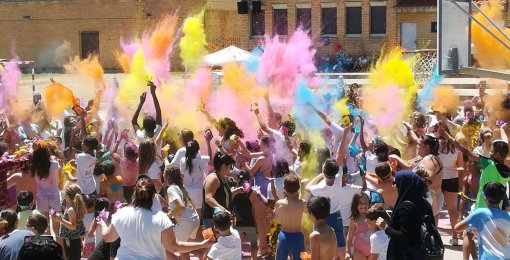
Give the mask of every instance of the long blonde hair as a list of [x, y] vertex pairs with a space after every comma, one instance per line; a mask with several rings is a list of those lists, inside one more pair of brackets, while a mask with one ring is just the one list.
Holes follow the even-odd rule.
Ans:
[[70, 197], [72, 203], [68, 206], [72, 206], [76, 214], [76, 219], [78, 220], [82, 220], [85, 214], [86, 207], [82, 196], [81, 193], [81, 187], [75, 184], [71, 184], [67, 186], [66, 186], [64, 190], [65, 195], [69, 196]]
[[138, 155], [139, 153], [139, 161], [138, 174], [147, 174], [148, 171], [151, 165], [156, 159], [155, 144], [153, 140], [149, 139], [144, 141], [139, 145]]

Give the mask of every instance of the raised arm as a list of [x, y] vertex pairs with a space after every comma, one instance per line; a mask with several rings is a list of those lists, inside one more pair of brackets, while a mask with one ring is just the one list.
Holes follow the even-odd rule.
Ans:
[[506, 130], [507, 126], [507, 123], [503, 124], [500, 128], [500, 131], [501, 139], [508, 144], [508, 137], [505, 130]]
[[327, 116], [326, 114], [325, 114], [321, 111], [314, 107], [313, 105], [309, 104], [318, 116], [321, 117], [322, 120], [329, 126], [331, 126], [331, 121]]
[[153, 82], [149, 82], [148, 84], [150, 87], [150, 91], [153, 98], [156, 114], [156, 124], [162, 126], [162, 121], [161, 108], [156, 93], [156, 87], [154, 83]]
[[360, 117], [360, 144], [364, 154], [366, 152], [369, 150], [368, 147], [368, 146], [365, 140], [364, 131], [364, 119]]
[[138, 123], [138, 118], [143, 105], [146, 99], [146, 92], [144, 92], [140, 97], [140, 101], [136, 110], [134, 114], [131, 122], [135, 132], [135, 134], [137, 130], [140, 130], [140, 127]]
[[277, 127], [276, 119], [275, 116], [274, 111], [270, 102], [269, 98], [269, 94], [267, 91], [265, 95], [264, 94], [264, 99], [266, 103], [268, 115], [268, 123], [270, 127]]
[[336, 157], [337, 163], [340, 167], [341, 166], [345, 165], [345, 156], [348, 145], [348, 140], [347, 142], [349, 132], [350, 132], [353, 126], [351, 122], [351, 124], [345, 128], [343, 134], [340, 145], [338, 148], [337, 155], [337, 159]]
[[261, 116], [259, 111], [258, 104], [256, 103], [254, 104], [252, 104], [252, 108], [251, 109], [255, 114], [257, 118], [257, 120], [260, 126], [261, 130], [268, 134], [271, 134], [272, 132], [270, 128], [266, 125]]
[[412, 142], [414, 143], [418, 143], [419, 139], [419, 138], [416, 134], [412, 129], [412, 126], [407, 122], [402, 122], [402, 124], [406, 127], [408, 136], [410, 137]]
[[457, 148], [463, 153], [468, 156], [477, 163], [479, 160], [479, 155], [478, 155], [474, 153], [468, 148], [462, 145], [449, 134], [445, 131], [440, 128], [440, 130], [439, 130], [441, 135], [449, 140], [454, 143]]

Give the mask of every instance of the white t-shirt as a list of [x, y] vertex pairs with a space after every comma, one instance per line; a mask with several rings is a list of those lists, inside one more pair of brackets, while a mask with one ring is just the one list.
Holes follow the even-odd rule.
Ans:
[[[170, 210], [174, 210], [179, 200], [183, 202], [184, 204], [184, 196], [182, 192], [177, 185], [170, 185], [167, 190], [168, 201], [169, 207]], [[184, 210], [181, 215], [181, 221], [184, 220], [188, 220], [190, 221], [198, 218], [199, 217], [197, 211], [190, 205], [189, 204]]]
[[458, 178], [458, 171], [456, 165], [456, 161], [460, 152], [460, 151], [456, 150], [456, 152], [452, 153], [445, 154], [440, 152], [438, 156], [443, 166], [443, 179], [449, 179]]
[[171, 164], [173, 164], [179, 166], [181, 159], [185, 157], [186, 149], [186, 147], [180, 147], [176, 152], [171, 162]]
[[230, 231], [232, 235], [224, 237], [219, 237], [217, 243], [212, 246], [207, 256], [214, 260], [227, 260], [225, 259], [234, 260], [242, 260], [241, 240], [238, 231], [231, 228]]
[[390, 239], [389, 239], [388, 235], [386, 235], [384, 231], [380, 230], [377, 231], [370, 236], [370, 247], [371, 245], [370, 253], [373, 254], [378, 254], [378, 256], [377, 260], [386, 260], [388, 245]]
[[331, 201], [330, 214], [340, 211], [344, 227], [345, 226], [349, 226], [349, 217], [351, 213], [350, 208], [354, 194], [358, 193], [362, 191], [362, 187], [354, 185], [348, 184], [342, 188], [342, 175], [337, 174], [335, 178], [334, 184], [332, 186], [328, 186], [324, 180], [315, 185], [313, 185], [310, 189], [312, 196], [318, 196], [329, 197]]
[[56, 195], [57, 197], [59, 194], [59, 190], [57, 178], [57, 173], [60, 168], [60, 167], [57, 161], [52, 160], [51, 162], [50, 160], [50, 165], [49, 174], [47, 178], [41, 179], [36, 175], [35, 180], [36, 178], [38, 196], [39, 195], [48, 196]]
[[[276, 159], [286, 159], [290, 165], [293, 163], [293, 159], [292, 155], [287, 146], [287, 144], [284, 136], [280, 131], [276, 130], [272, 130], [271, 133], [273, 137], [275, 140], [276, 156], [275, 154]], [[289, 137], [289, 139], [291, 143], [294, 148], [297, 146], [296, 143], [295, 139], [291, 137]]]
[[136, 208], [129, 206], [119, 209], [112, 217], [112, 224], [115, 228], [121, 240], [120, 246], [115, 259], [124, 260], [130, 259], [135, 260], [157, 260], [166, 259], [165, 250], [161, 242], [161, 232], [166, 229], [171, 228], [173, 225], [167, 215], [161, 211], [155, 212], [141, 208]]
[[202, 190], [204, 179], [205, 181], [205, 175], [204, 173], [210, 159], [209, 156], [202, 156], [198, 155], [197, 157], [192, 160], [192, 169], [191, 175], [186, 163], [186, 157], [181, 158], [179, 166], [180, 166], [180, 171], [183, 176], [183, 186], [187, 189]]
[[332, 132], [333, 136], [333, 151], [331, 151], [333, 156], [331, 157], [336, 159], [337, 155], [337, 151], [340, 144], [341, 140], [343, 136], [344, 130], [341, 126], [333, 122], [331, 122], [330, 128]]
[[95, 165], [97, 160], [94, 156], [86, 153], [80, 153], [75, 156], [77, 169], [76, 176], [77, 180], [77, 184], [81, 187], [82, 194], [92, 194], [96, 189], [96, 181], [93, 174]]
[[[280, 178], [276, 178], [274, 182], [275, 182], [276, 194], [278, 195], [279, 199], [283, 199], [285, 197], [284, 194], [284, 177], [278, 177]], [[269, 184], [267, 190], [267, 199], [273, 200], [275, 199], [273, 196], [272, 191], [271, 184]]]
[[150, 166], [146, 173], [145, 173], [149, 178], [154, 180], [155, 179], [160, 179], [160, 175], [161, 171], [159, 164], [157, 160], [155, 160]]
[[379, 163], [377, 156], [375, 155], [370, 151], [366, 151], [365, 153], [366, 163], [366, 172], [369, 173], [375, 173], [375, 169], [376, 167]]
[[[83, 222], [85, 227], [86, 232], [88, 231], [92, 223], [93, 220], [94, 222], [94, 212], [90, 213], [85, 213], [83, 218]], [[89, 237], [86, 233], [84, 236], [84, 243], [86, 244], [91, 243], [95, 243], [95, 237], [94, 235]], [[100, 229], [99, 232], [95, 232], [97, 233], [101, 233]]]
[[[140, 143], [148, 139], [150, 139], [149, 138], [144, 130], [138, 129], [135, 134], [136, 134], [137, 139], [138, 143]], [[160, 141], [155, 144], [156, 155], [160, 156], [161, 154], [162, 142]], [[155, 128], [154, 134], [152, 139], [155, 140], [157, 136], [158, 136], [162, 129], [162, 126], [158, 125], [156, 125], [156, 130]]]

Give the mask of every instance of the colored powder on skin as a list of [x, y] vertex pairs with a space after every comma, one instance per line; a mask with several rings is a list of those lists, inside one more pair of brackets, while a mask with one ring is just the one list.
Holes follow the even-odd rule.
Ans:
[[443, 77], [439, 75], [437, 68], [437, 66], [435, 66], [433, 70], [433, 73], [431, 79], [426, 83], [424, 85], [421, 90], [420, 90], [418, 95], [417, 100], [418, 107], [421, 113], [426, 113], [428, 112], [428, 108], [430, 104], [434, 97], [434, 88], [438, 86], [443, 78]]
[[192, 102], [191, 106], [195, 107], [198, 106], [199, 102], [206, 103], [209, 96], [212, 90], [214, 82], [212, 72], [210, 68], [206, 66], [200, 66], [197, 70], [194, 76], [186, 82], [186, 88], [185, 95], [184, 99]]
[[53, 82], [45, 88], [43, 94], [45, 102], [44, 102], [46, 109], [51, 115], [56, 116], [60, 116], [64, 110], [72, 108], [74, 103], [75, 97], [71, 89], [57, 82]]
[[264, 51], [261, 57], [257, 78], [260, 83], [271, 83], [271, 87], [276, 88], [276, 92], [281, 96], [293, 96], [296, 86], [295, 81], [298, 74], [308, 75], [317, 71], [314, 62], [314, 56], [317, 50], [313, 49], [312, 41], [309, 36], [308, 33], [299, 28], [286, 42], [280, 42], [278, 35], [272, 38], [266, 36], [264, 44]]
[[204, 11], [201, 11], [199, 14], [186, 18], [183, 25], [182, 31], [184, 35], [181, 39], [179, 45], [181, 51], [180, 56], [182, 60], [182, 65], [189, 70], [194, 70], [203, 60], [204, 56], [208, 53], [205, 47], [207, 46], [206, 37], [204, 26]]
[[451, 114], [457, 112], [457, 107], [460, 101], [458, 96], [453, 86], [438, 86], [433, 91], [433, 99], [430, 103], [430, 105], [434, 111], [438, 111], [444, 113], [449, 113]]
[[68, 73], [75, 74], [79, 74], [91, 79], [96, 85], [98, 89], [104, 89], [105, 85], [104, 84], [104, 72], [102, 66], [100, 65], [98, 57], [94, 55], [92, 55], [82, 60], [77, 56], [73, 57], [68, 63], [63, 66], [67, 74]]
[[227, 88], [238, 96], [240, 102], [250, 104], [254, 102], [262, 97], [266, 91], [265, 89], [256, 86], [256, 82], [255, 75], [251, 74], [247, 74], [244, 65], [237, 63], [230, 63], [223, 66], [223, 73], [222, 84], [219, 88]]
[[[475, 58], [481, 67], [489, 69], [504, 69], [509, 67], [510, 63], [510, 50], [500, 43], [475, 22], [472, 22], [471, 29], [471, 37], [474, 48], [473, 52]], [[510, 29], [505, 26], [505, 21], [503, 13], [503, 5], [497, 0], [491, 0], [487, 3], [481, 4], [480, 9], [499, 26], [506, 35], [510, 35]], [[475, 13], [474, 17], [506, 44], [510, 46], [510, 42], [480, 13]]]

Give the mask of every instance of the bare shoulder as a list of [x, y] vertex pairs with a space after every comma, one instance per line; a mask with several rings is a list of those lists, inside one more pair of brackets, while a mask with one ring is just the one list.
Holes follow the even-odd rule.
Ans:
[[310, 233], [309, 238], [311, 240], [312, 240], [316, 241], [320, 239], [321, 235], [321, 233], [317, 231], [314, 231]]

